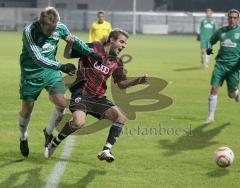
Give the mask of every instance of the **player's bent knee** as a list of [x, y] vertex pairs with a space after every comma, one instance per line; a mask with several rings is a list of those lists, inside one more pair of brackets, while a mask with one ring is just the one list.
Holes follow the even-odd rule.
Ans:
[[84, 126], [85, 122], [86, 121], [73, 121], [72, 124], [73, 127], [76, 128], [80, 129], [80, 128]]
[[57, 106], [60, 108], [65, 109], [67, 106], [67, 101], [64, 95], [60, 94], [62, 95], [55, 94], [57, 95], [52, 95], [50, 96], [50, 100]]
[[86, 115], [84, 112], [80, 111], [75, 111], [73, 114], [73, 118], [72, 122], [73, 124], [76, 128], [80, 128], [84, 126], [85, 123], [85, 119]]
[[85, 118], [75, 118], [77, 117], [73, 118], [73, 121], [72, 122], [74, 127], [76, 128], [80, 128], [84, 126], [85, 122]]
[[64, 101], [59, 101], [56, 105], [59, 107], [57, 108], [64, 109], [67, 107], [67, 101], [65, 100], [66, 101], [62, 100]]
[[123, 125], [126, 124], [127, 120], [126, 116], [122, 114], [120, 115], [119, 115], [116, 121], [117, 122], [123, 124]]

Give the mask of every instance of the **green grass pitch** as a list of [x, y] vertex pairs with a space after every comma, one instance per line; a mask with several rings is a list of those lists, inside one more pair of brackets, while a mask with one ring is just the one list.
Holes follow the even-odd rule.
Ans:
[[[155, 111], [137, 112], [135, 120], [128, 120], [127, 127], [114, 147], [113, 152], [117, 160], [111, 164], [97, 160], [96, 156], [104, 144], [109, 128], [103, 129], [93, 134], [76, 136], [75, 143], [71, 157], [68, 162], [65, 170], [59, 183], [59, 187], [97, 188], [101, 187], [136, 188], [142, 187], [147, 188], [163, 187], [169, 188], [184, 187], [239, 187], [239, 171], [240, 141], [239, 137], [240, 129], [239, 119], [240, 105], [228, 98], [225, 85], [221, 88], [218, 98], [218, 104], [216, 114], [216, 122], [205, 127], [202, 123], [207, 115], [207, 104], [210, 86], [209, 82], [214, 64], [213, 57], [209, 69], [200, 68], [200, 53], [199, 44], [193, 36], [131, 36], [128, 42], [128, 46], [122, 53], [131, 55], [134, 59], [125, 66], [129, 76], [140, 75], [146, 73], [151, 77], [156, 77], [166, 80], [169, 84], [159, 93], [173, 98], [173, 104], [166, 108]], [[13, 187], [44, 187], [49, 175], [59, 159], [65, 143], [65, 140], [50, 159], [46, 160], [43, 155], [43, 147], [44, 141], [42, 130], [47, 125], [50, 118], [51, 108], [46, 91], [42, 92], [35, 106], [29, 130], [29, 140], [30, 154], [28, 159], [24, 160], [19, 151], [19, 132], [17, 124], [17, 118], [20, 108], [19, 91], [19, 55], [21, 51], [21, 33], [9, 32], [0, 32], [1, 71], [0, 78], [1, 82], [0, 109], [1, 124], [0, 129], [1, 134], [0, 141], [0, 187], [4, 188]], [[235, 156], [234, 165], [225, 169], [218, 168], [213, 161], [213, 153], [216, 148], [226, 145], [233, 149]], [[63, 62], [70, 62], [62, 57], [64, 44], [62, 41], [59, 46], [58, 59]], [[132, 104], [146, 105], [157, 101], [145, 99], [132, 102]], [[87, 126], [97, 120], [87, 116]], [[83, 33], [76, 34], [85, 41], [88, 37]], [[129, 90], [130, 92], [144, 88], [140, 86]], [[157, 130], [157, 134], [150, 132], [150, 130]], [[110, 89], [107, 94], [112, 99]], [[214, 57], [217, 52], [217, 45], [214, 51]]]

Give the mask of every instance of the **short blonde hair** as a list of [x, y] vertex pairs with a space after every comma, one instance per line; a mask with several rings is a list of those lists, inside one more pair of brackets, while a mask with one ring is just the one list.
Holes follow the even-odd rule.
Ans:
[[230, 9], [228, 12], [228, 18], [232, 13], [236, 13], [238, 16], [239, 18], [239, 11], [236, 9]]
[[40, 17], [40, 23], [46, 25], [53, 25], [57, 24], [58, 21], [60, 21], [60, 17], [58, 11], [53, 7], [47, 7], [41, 12]]
[[99, 16], [101, 14], [105, 15], [105, 11], [104, 10], [100, 10], [99, 12], [98, 10], [97, 16]]

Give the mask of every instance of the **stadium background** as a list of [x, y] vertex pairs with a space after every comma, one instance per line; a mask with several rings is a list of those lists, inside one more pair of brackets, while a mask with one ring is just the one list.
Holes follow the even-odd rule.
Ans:
[[224, 0], [211, 0], [207, 1], [191, 0], [178, 1], [174, 0], [151, 0], [147, 1], [141, 0], [132, 0], [134, 1], [124, 0], [120, 1], [114, 0], [101, 0], [97, 1], [77, 0], [68, 1], [60, 0], [50, 0], [46, 1], [40, 0], [33, 1], [27, 0], [23, 1], [17, 0], [0, 0], [0, 30], [22, 31], [25, 24], [37, 18], [42, 7], [48, 6], [49, 4], [56, 7], [59, 11], [63, 22], [73, 31], [87, 31], [90, 25], [96, 18], [96, 11], [102, 9], [107, 11], [106, 19], [112, 23], [113, 27], [120, 27], [132, 33], [148, 33], [149, 31], [158, 30], [160, 34], [166, 33], [175, 34], [193, 34], [198, 32], [198, 27], [199, 19], [204, 16], [203, 12], [207, 7], [212, 7], [215, 12], [215, 17], [219, 26], [226, 24], [225, 13], [230, 7], [239, 8], [240, 5], [233, 0], [230, 1], [226, 4]]

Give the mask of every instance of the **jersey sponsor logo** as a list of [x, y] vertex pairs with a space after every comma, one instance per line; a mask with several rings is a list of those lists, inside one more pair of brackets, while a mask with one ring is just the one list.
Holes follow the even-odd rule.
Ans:
[[53, 39], [55, 40], [59, 40], [59, 33], [55, 31], [52, 35]]
[[109, 71], [109, 68], [103, 65], [98, 65], [98, 64], [96, 61], [94, 64], [94, 68], [100, 71], [105, 74], [105, 75], [109, 73], [110, 69]]
[[233, 42], [229, 39], [227, 39], [221, 42], [221, 46], [225, 47], [229, 47], [233, 48], [237, 47], [237, 44]]
[[212, 26], [209, 22], [208, 24], [206, 24], [205, 23], [204, 28], [211, 29], [213, 28], [213, 24]]
[[42, 53], [46, 53], [54, 50], [55, 49], [55, 45], [54, 47], [53, 45], [49, 43], [45, 43], [42, 47], [43, 50]]
[[240, 33], [235, 33], [234, 36], [235, 39], [239, 39], [240, 37]]

